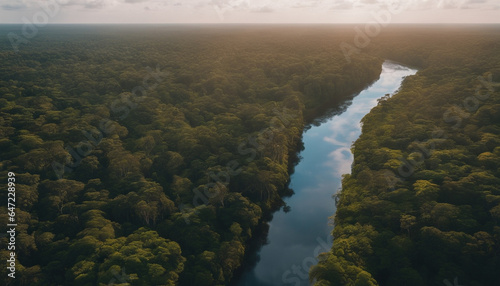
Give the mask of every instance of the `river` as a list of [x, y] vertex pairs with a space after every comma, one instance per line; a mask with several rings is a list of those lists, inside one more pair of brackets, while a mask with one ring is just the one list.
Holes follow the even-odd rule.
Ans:
[[377, 104], [377, 100], [386, 94], [392, 94], [397, 91], [405, 77], [415, 74], [416, 70], [387, 61], [383, 65], [379, 80], [356, 96], [344, 111], [333, 116], [318, 126], [313, 126], [305, 131], [303, 138], [305, 148], [300, 154], [302, 158], [291, 177], [290, 187], [296, 193], [285, 201], [291, 208], [289, 212], [279, 211], [275, 213], [272, 220], [269, 224], [268, 243], [262, 247], [258, 255], [260, 259], [254, 268], [244, 271], [238, 286], [246, 286], [309, 285], [308, 276], [308, 269], [318, 262], [316, 258], [319, 253], [329, 251], [332, 243], [331, 233], [332, 227], [328, 220], [336, 210], [333, 196], [341, 186], [342, 174], [350, 173], [353, 157], [350, 151], [351, 145], [359, 136], [361, 132], [360, 120]]

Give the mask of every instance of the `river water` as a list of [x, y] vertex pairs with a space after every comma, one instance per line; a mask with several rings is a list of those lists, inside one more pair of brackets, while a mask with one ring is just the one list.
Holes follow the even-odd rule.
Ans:
[[333, 116], [318, 126], [313, 126], [302, 134], [305, 148], [300, 154], [302, 158], [291, 177], [290, 187], [296, 193], [285, 201], [292, 208], [286, 213], [282, 210], [275, 213], [270, 225], [267, 244], [262, 247], [259, 253], [260, 259], [253, 269], [246, 270], [242, 276], [238, 286], [266, 286], [289, 285], [302, 286], [309, 285], [308, 276], [308, 271], [311, 266], [317, 263], [317, 255], [322, 252], [327, 252], [331, 248], [332, 240], [330, 233], [333, 227], [329, 223], [329, 217], [333, 215], [336, 209], [333, 196], [341, 186], [342, 174], [350, 173], [353, 158], [350, 149], [352, 144], [361, 134], [360, 120], [377, 104], [377, 100], [386, 94], [393, 94], [400, 86], [404, 77], [415, 74], [415, 70], [387, 61], [383, 65], [379, 80], [355, 97], [344, 112]]

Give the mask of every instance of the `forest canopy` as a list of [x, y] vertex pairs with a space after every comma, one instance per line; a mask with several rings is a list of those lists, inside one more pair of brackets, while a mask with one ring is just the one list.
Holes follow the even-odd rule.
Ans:
[[[379, 77], [383, 59], [361, 54], [348, 64], [337, 47], [339, 40], [351, 35], [343, 31], [302, 28], [302, 33], [286, 28], [260, 28], [243, 31], [239, 28], [112, 26], [49, 26], [16, 53], [7, 40], [0, 41], [0, 115], [0, 177], [7, 178], [8, 171], [16, 174], [17, 217], [17, 282], [21, 285], [104, 285], [126, 281], [134, 285], [227, 285], [242, 262], [250, 240], [256, 238], [273, 211], [284, 205], [282, 198], [293, 193], [286, 187], [298, 153], [302, 149], [301, 135], [305, 125], [326, 112], [326, 106], [334, 107], [344, 102]], [[5, 237], [0, 240], [1, 258], [8, 259], [7, 241]], [[8, 210], [4, 204], [0, 208], [1, 221], [7, 221]], [[17, 26], [2, 26], [1, 30], [4, 35]], [[1, 268], [2, 280], [7, 277], [7, 268]]]
[[[351, 175], [345, 175], [335, 217], [333, 250], [320, 256], [320, 263], [311, 269], [310, 279], [318, 285], [440, 285], [457, 277], [467, 285], [499, 285], [500, 229], [499, 133], [500, 31], [496, 26], [445, 27], [433, 26], [387, 28], [367, 46], [346, 58], [339, 46], [355, 37], [353, 26], [98, 26], [48, 26], [15, 53], [5, 35], [21, 26], [0, 26], [0, 151], [0, 178], [6, 183], [9, 172], [15, 172], [17, 285], [104, 285], [127, 282], [133, 285], [229, 285], [242, 265], [251, 242], [264, 232], [273, 211], [285, 206], [283, 198], [293, 194], [287, 185], [302, 146], [302, 131], [347, 104], [352, 97], [379, 77], [382, 63], [387, 59], [420, 69], [417, 75], [405, 79], [399, 92], [382, 100], [363, 120], [363, 133], [353, 146], [354, 162]], [[7, 237], [0, 237], [0, 260], [8, 260]], [[8, 208], [0, 205], [0, 221], [7, 222]], [[6, 184], [2, 184], [2, 201], [7, 200]], [[1, 280], [6, 279], [8, 268], [0, 268]]]
[[354, 158], [352, 173], [343, 178], [342, 190], [338, 195], [337, 211], [334, 217], [335, 227], [332, 233], [334, 241], [331, 251], [321, 255], [319, 264], [310, 270], [310, 279], [319, 285], [499, 285], [500, 249], [500, 171], [499, 167], [500, 135], [500, 84], [500, 29], [494, 26], [443, 28], [432, 31], [419, 28], [392, 28], [375, 40], [369, 49], [371, 53], [419, 67], [417, 75], [405, 79], [400, 90], [391, 98], [383, 100], [362, 120], [362, 134], [352, 147]]

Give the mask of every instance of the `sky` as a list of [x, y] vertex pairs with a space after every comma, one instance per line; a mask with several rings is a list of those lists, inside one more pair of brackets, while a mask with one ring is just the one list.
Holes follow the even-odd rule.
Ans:
[[[389, 23], [500, 23], [500, 0], [0, 0], [0, 23], [34, 23], [40, 25], [48, 23], [222, 23], [363, 23], [385, 21]], [[385, 18], [376, 17], [384, 14]]]

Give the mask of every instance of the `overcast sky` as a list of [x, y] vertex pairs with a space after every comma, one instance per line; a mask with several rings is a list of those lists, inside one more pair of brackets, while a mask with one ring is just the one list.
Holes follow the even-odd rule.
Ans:
[[[376, 13], [383, 13], [390, 9], [390, 23], [500, 23], [500, 0], [0, 0], [0, 23], [46, 22], [51, 23], [363, 23], [374, 21]], [[50, 9], [42, 7], [51, 2]]]

